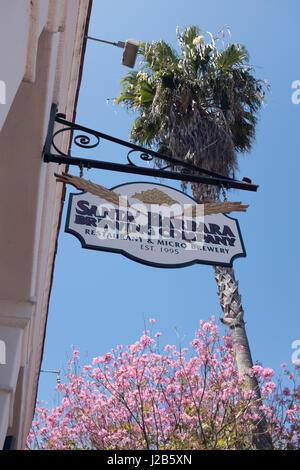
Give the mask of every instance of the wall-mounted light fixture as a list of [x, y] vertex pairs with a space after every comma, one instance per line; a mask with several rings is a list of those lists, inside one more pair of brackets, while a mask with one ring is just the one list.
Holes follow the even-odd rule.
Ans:
[[60, 372], [61, 371], [55, 370], [42, 370], [41, 368], [40, 372], [48, 373], [52, 373], [56, 374], [56, 380], [59, 385], [61, 383]]
[[88, 39], [116, 46], [124, 49], [122, 60], [121, 64], [131, 68], [135, 67], [134, 66], [137, 55], [139, 46], [139, 41], [138, 41], [134, 39], [129, 39], [125, 41], [127, 42], [120, 41], [116, 42], [112, 42], [96, 38], [88, 36], [87, 35], [87, 39]]

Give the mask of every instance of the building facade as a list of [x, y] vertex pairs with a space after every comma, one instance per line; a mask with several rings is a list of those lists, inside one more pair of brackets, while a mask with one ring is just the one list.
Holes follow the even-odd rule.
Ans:
[[[42, 154], [48, 127], [51, 105], [56, 103], [59, 112], [65, 113], [68, 120], [74, 120], [83, 64], [87, 31], [93, 0], [1, 0], [0, 9], [0, 187], [1, 213], [0, 248], [0, 447], [23, 449], [33, 417], [42, 358], [49, 300], [64, 193], [62, 185], [56, 183], [54, 173], [66, 170], [52, 163], [43, 163]], [[67, 154], [70, 143], [68, 133], [62, 133], [59, 146]]]

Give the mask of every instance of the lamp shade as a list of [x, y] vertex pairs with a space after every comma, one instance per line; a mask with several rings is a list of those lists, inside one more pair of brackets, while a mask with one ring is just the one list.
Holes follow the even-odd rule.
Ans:
[[134, 67], [136, 58], [138, 51], [139, 45], [139, 41], [138, 41], [134, 39], [128, 39], [130, 40], [126, 40], [121, 64], [131, 68], [133, 68]]

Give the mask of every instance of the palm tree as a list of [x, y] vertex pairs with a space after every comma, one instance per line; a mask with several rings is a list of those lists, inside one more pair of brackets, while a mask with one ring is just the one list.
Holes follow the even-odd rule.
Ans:
[[[242, 44], [224, 44], [225, 34], [221, 30], [215, 38], [210, 32], [202, 33], [197, 26], [187, 27], [182, 33], [176, 30], [181, 53], [179, 53], [164, 41], [141, 44], [142, 65], [139, 71], [132, 71], [122, 79], [122, 90], [117, 102], [138, 113], [130, 134], [131, 141], [152, 148], [164, 154], [192, 163], [197, 166], [233, 178], [236, 170], [238, 153], [250, 151], [255, 137], [257, 114], [263, 103], [267, 84], [253, 76], [247, 49]], [[268, 432], [265, 418], [259, 408], [261, 398], [257, 380], [249, 376], [249, 370], [253, 365], [243, 318], [244, 314], [237, 282], [232, 268], [214, 266], [215, 276], [217, 282], [221, 306], [224, 314], [223, 323], [229, 327], [236, 354], [236, 362], [239, 375], [247, 377], [247, 387], [255, 392], [255, 402], [260, 418], [253, 433], [253, 447], [259, 449], [272, 449], [272, 443]], [[197, 202], [208, 202], [219, 199], [221, 187], [194, 183], [190, 186]]]

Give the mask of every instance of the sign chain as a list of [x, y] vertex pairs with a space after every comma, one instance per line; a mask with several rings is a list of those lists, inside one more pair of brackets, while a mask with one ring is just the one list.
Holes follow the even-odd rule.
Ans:
[[225, 190], [224, 185], [221, 185], [221, 187], [223, 199], [224, 202], [227, 202], [227, 194]]
[[81, 179], [83, 176], [83, 165], [81, 162], [79, 166], [80, 170], [80, 174], [79, 175]]

